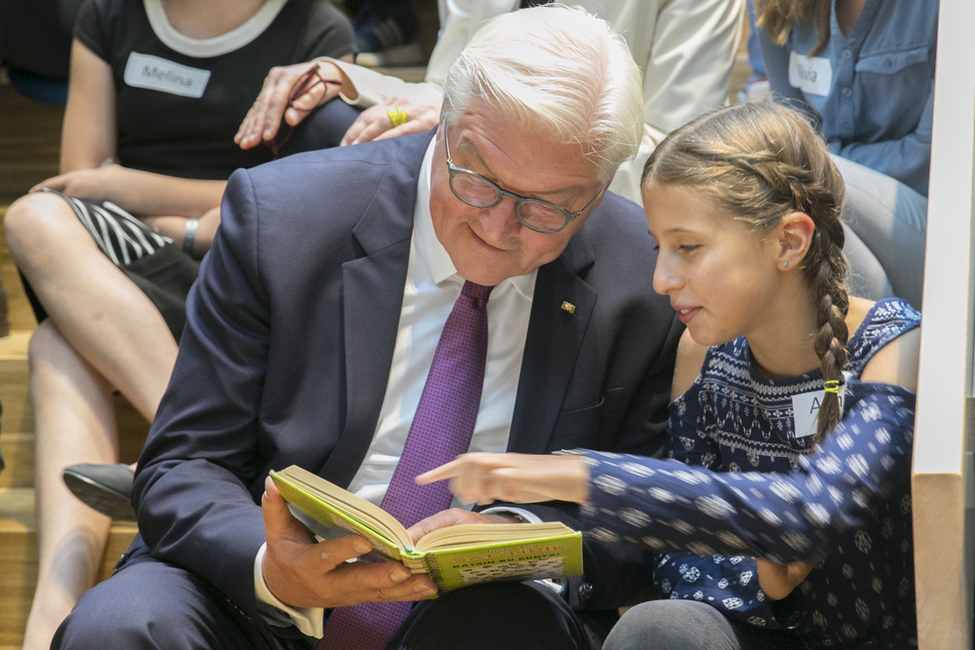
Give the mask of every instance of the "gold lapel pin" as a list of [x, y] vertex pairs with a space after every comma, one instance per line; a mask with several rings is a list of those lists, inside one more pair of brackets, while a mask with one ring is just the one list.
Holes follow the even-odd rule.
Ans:
[[564, 300], [560, 308], [564, 311], [570, 314], [574, 314], [576, 309], [575, 305]]

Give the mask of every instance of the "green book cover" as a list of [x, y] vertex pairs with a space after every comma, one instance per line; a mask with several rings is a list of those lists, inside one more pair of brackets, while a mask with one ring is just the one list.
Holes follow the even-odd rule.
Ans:
[[356, 533], [370, 540], [375, 550], [366, 560], [398, 560], [415, 573], [428, 573], [443, 592], [473, 584], [492, 581], [520, 581], [581, 575], [583, 570], [581, 533], [558, 522], [545, 522], [538, 524], [466, 524], [439, 529], [424, 536], [414, 548], [405, 528], [391, 515], [375, 505], [295, 465], [279, 472], [271, 471], [271, 477], [294, 514], [320, 539], [329, 539]]

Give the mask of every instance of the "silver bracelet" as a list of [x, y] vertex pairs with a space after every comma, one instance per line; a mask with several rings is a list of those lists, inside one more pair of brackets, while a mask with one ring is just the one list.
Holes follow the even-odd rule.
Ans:
[[197, 231], [199, 226], [199, 218], [192, 218], [186, 220], [182, 250], [187, 254], [192, 255]]

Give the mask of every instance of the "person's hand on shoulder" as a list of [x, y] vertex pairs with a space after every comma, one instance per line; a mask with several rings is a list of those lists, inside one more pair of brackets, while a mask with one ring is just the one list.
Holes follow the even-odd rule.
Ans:
[[293, 607], [318, 607], [331, 608], [369, 602], [415, 601], [436, 595], [436, 587], [427, 575], [414, 575], [399, 562], [368, 563], [347, 561], [372, 551], [372, 544], [356, 534], [317, 543], [308, 529], [292, 516], [274, 483], [268, 478], [262, 500], [267, 546], [262, 567], [263, 577], [272, 594], [281, 601]]
[[413, 90], [395, 97], [390, 98], [363, 111], [349, 128], [340, 144], [344, 146], [427, 131], [437, 126], [440, 119], [442, 104], [442, 95], [431, 92], [428, 84], [408, 84]]
[[275, 67], [270, 70], [259, 95], [245, 117], [233, 141], [245, 150], [273, 140], [277, 134], [283, 118], [291, 127], [297, 126], [312, 110], [337, 96], [348, 81], [338, 66], [328, 61], [315, 61], [283, 67]]

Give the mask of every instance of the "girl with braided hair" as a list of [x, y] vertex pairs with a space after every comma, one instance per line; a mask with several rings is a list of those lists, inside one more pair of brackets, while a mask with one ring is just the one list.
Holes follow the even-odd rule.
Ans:
[[[610, 635], [604, 648], [717, 649], [855, 647], [906, 648], [916, 644], [910, 499], [910, 471], [920, 314], [899, 298], [872, 302], [847, 295], [842, 223], [844, 184], [823, 142], [802, 115], [772, 103], [733, 106], [698, 118], [671, 134], [652, 154], [644, 171], [643, 192], [650, 231], [660, 247], [653, 288], [668, 296], [687, 328], [679, 348], [673, 384], [667, 460], [589, 451], [553, 457], [507, 454], [468, 454], [417, 479], [425, 483], [448, 478], [456, 495], [471, 502], [564, 500], [580, 502], [585, 530], [600, 542], [644, 548], [645, 570], [658, 598], [629, 609]], [[592, 600], [610, 597], [591, 584]]]

